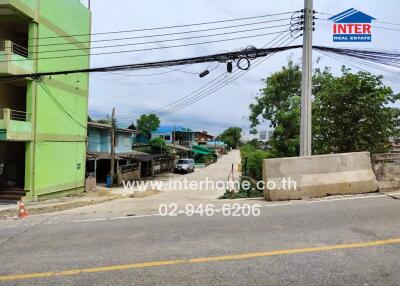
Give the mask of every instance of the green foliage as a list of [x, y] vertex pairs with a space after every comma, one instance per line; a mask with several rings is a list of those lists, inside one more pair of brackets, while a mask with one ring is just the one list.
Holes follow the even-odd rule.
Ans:
[[127, 128], [127, 129], [136, 130], [137, 129], [134, 123], [131, 123]]
[[150, 115], [142, 114], [138, 120], [137, 118], [137, 129], [141, 131], [142, 133], [148, 137], [150, 137], [151, 132], [156, 130], [159, 128], [160, 124], [160, 119], [154, 114], [148, 114]]
[[313, 93], [315, 97], [313, 104], [313, 151], [318, 154], [363, 151], [374, 153], [388, 152], [389, 138], [395, 135], [396, 129], [396, 111], [388, 106], [400, 99], [400, 95], [393, 93], [391, 88], [383, 85], [381, 76], [376, 76], [366, 72], [352, 73], [343, 66], [341, 76], [334, 77], [328, 68], [323, 71], [316, 69], [313, 79]]
[[247, 170], [246, 172], [248, 176], [256, 180], [262, 180], [262, 162], [264, 159], [268, 159], [273, 157], [273, 156], [270, 151], [257, 150], [247, 155]]
[[212, 164], [212, 163], [216, 162], [217, 159], [214, 154], [208, 154], [206, 155], [199, 154], [195, 155], [195, 159], [194, 157], [196, 163], [204, 163], [206, 165]]
[[218, 139], [223, 141], [224, 142], [231, 148], [235, 149], [240, 146], [240, 142], [242, 129], [238, 127], [230, 127], [221, 134], [218, 137]]
[[263, 195], [263, 190], [258, 190], [256, 185], [257, 181], [249, 177], [242, 176], [240, 180], [240, 187], [245, 186], [247, 186], [242, 182], [248, 182], [249, 188], [245, 189], [240, 188], [238, 192], [231, 192], [227, 191], [218, 199], [234, 199], [245, 198], [262, 197]]
[[240, 149], [241, 159], [242, 157], [242, 161], [243, 163], [243, 159], [247, 157], [253, 152], [254, 152], [258, 149], [253, 146], [254, 145], [248, 144], [244, 144]]
[[[389, 145], [389, 137], [394, 136], [400, 132], [395, 125], [399, 126], [399, 110], [387, 107], [400, 99], [400, 94], [393, 94], [391, 88], [383, 85], [381, 76], [375, 76], [366, 72], [351, 73], [349, 69], [343, 67], [341, 76], [334, 76], [329, 69], [316, 70], [313, 77], [313, 153], [317, 154], [362, 151], [368, 151], [372, 153], [385, 152]], [[255, 103], [250, 105], [250, 114], [249, 119], [254, 133], [256, 127], [263, 121], [269, 121], [270, 126], [274, 128], [274, 132], [269, 144], [271, 149], [270, 153], [272, 157], [285, 157], [296, 156], [299, 152], [301, 76], [301, 68], [290, 60], [288, 65], [264, 80], [265, 85]]]
[[92, 122], [103, 124], [111, 125], [111, 117], [108, 113], [105, 117], [106, 118], [103, 118], [95, 120], [92, 119]]
[[394, 125], [394, 132], [393, 137], [396, 138], [400, 138], [400, 108], [392, 108], [392, 111], [394, 115], [393, 117]]
[[154, 153], [169, 153], [170, 150], [169, 149], [164, 139], [160, 138], [154, 138], [150, 140], [149, 139], [149, 144], [151, 148], [151, 152]]
[[251, 140], [246, 143], [247, 144], [252, 146], [256, 149], [261, 149], [261, 145], [258, 139], [255, 138]]
[[249, 119], [251, 123], [252, 133], [256, 132], [255, 127], [259, 125], [261, 122], [266, 120], [270, 122], [270, 126], [274, 128], [274, 133], [269, 143], [271, 148], [271, 154], [275, 157], [286, 157], [298, 155], [299, 151], [300, 110], [301, 80], [301, 71], [300, 66], [289, 61], [288, 65], [264, 80], [266, 86], [260, 90], [261, 95], [256, 98], [256, 103], [250, 105], [250, 114]]
[[269, 151], [260, 150], [256, 148], [251, 144], [246, 144], [241, 147], [240, 152], [241, 152], [242, 174], [256, 180], [262, 180], [262, 160], [274, 157], [272, 153]]

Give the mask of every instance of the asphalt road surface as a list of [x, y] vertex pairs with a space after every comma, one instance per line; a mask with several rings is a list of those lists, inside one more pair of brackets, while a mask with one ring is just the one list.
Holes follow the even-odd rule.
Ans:
[[338, 199], [327, 198], [323, 200], [271, 203], [263, 202], [259, 216], [244, 216], [241, 208], [234, 217], [232, 212], [222, 212], [219, 208], [211, 217], [203, 213], [190, 216], [184, 213], [174, 216], [161, 217], [157, 215], [139, 216], [116, 216], [112, 213], [83, 219], [80, 214], [60, 216], [55, 220], [49, 220], [43, 216], [32, 217], [21, 221], [0, 221], [0, 285], [7, 285], [400, 285], [400, 201], [380, 194], [372, 194]]

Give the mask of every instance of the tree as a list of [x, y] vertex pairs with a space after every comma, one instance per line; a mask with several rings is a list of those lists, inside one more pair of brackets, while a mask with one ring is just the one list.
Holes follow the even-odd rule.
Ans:
[[108, 113], [105, 118], [99, 119], [94, 121], [94, 122], [102, 124], [106, 124], [111, 125], [111, 117]]
[[150, 138], [151, 132], [156, 130], [159, 128], [160, 124], [160, 119], [154, 114], [148, 114], [150, 115], [142, 114], [138, 120], [137, 118], [137, 129], [139, 130], [145, 135], [149, 138]]
[[366, 72], [351, 73], [351, 70], [343, 66], [341, 76], [334, 76], [327, 67], [323, 71], [316, 69], [314, 76], [313, 93], [315, 97], [313, 104], [313, 124], [314, 128], [313, 145], [314, 153], [337, 153], [361, 151], [369, 151], [373, 153], [387, 152], [389, 145], [389, 138], [395, 135], [396, 129], [396, 111], [388, 106], [400, 99], [400, 94], [394, 94], [391, 88], [383, 85], [381, 76], [376, 76]]
[[169, 149], [164, 139], [160, 138], [154, 138], [150, 140], [149, 139], [149, 144], [151, 148], [152, 153], [169, 153]]
[[[317, 154], [362, 151], [369, 151], [373, 153], [387, 151], [389, 137], [396, 135], [396, 110], [387, 106], [400, 99], [399, 95], [393, 94], [391, 88], [383, 85], [381, 76], [375, 76], [366, 72], [351, 73], [349, 69], [343, 67], [341, 76], [334, 76], [327, 67], [322, 71], [318, 69], [314, 71], [313, 80], [313, 153]], [[263, 121], [269, 121], [270, 126], [274, 128], [274, 132], [270, 142], [272, 157], [286, 157], [299, 155], [301, 72], [300, 66], [289, 61], [288, 65], [270, 76], [263, 82], [267, 85], [261, 90], [260, 96], [256, 98], [256, 103], [250, 105], [250, 114], [249, 118], [253, 131]]]
[[256, 127], [263, 121], [269, 121], [270, 127], [274, 127], [274, 132], [269, 144], [271, 148], [271, 154], [275, 157], [286, 157], [298, 155], [299, 151], [300, 116], [301, 74], [301, 70], [299, 65], [295, 64], [290, 60], [287, 66], [263, 80], [266, 86], [260, 90], [260, 96], [256, 97], [256, 103], [250, 105], [250, 114], [249, 119], [251, 123], [252, 133], [256, 133]]
[[241, 135], [242, 129], [238, 127], [230, 127], [217, 137], [230, 147], [234, 149], [237, 148], [240, 144]]
[[136, 130], [137, 129], [134, 123], [132, 122], [127, 128], [127, 129]]

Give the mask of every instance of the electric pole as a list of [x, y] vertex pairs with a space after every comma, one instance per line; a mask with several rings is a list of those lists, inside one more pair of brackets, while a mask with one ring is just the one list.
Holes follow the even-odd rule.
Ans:
[[115, 106], [112, 111], [111, 122], [111, 127], [110, 131], [111, 135], [111, 156], [110, 169], [110, 173], [111, 187], [115, 186], [114, 185], [114, 180], [115, 168], [114, 163], [115, 165]]
[[311, 156], [312, 154], [311, 148], [312, 140], [312, 131], [311, 127], [312, 121], [312, 113], [311, 109], [312, 95], [312, 45], [313, 23], [313, 0], [304, 0], [304, 18], [303, 41], [302, 71], [301, 101], [301, 120], [300, 143], [300, 156]]

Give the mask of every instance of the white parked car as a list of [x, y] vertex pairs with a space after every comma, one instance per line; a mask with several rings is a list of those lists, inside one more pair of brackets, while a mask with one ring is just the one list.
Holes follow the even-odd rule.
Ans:
[[194, 172], [195, 167], [195, 163], [193, 159], [186, 158], [184, 159], [179, 159], [175, 166], [174, 171], [174, 172], [179, 173], [187, 173]]

